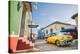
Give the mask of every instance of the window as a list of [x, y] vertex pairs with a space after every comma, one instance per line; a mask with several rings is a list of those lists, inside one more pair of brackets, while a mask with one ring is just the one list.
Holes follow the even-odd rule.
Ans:
[[20, 7], [20, 2], [18, 2], [17, 7], [17, 11], [19, 11], [21, 6]]
[[61, 27], [61, 30], [65, 29], [63, 28], [65, 27]]
[[48, 30], [46, 30], [46, 34], [48, 34]]
[[50, 32], [51, 33], [53, 33], [53, 29], [51, 27]]

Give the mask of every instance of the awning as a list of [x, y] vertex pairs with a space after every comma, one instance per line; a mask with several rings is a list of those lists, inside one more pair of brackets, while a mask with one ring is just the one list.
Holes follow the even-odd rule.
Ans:
[[77, 28], [66, 28], [68, 29], [64, 29], [59, 32], [77, 32]]

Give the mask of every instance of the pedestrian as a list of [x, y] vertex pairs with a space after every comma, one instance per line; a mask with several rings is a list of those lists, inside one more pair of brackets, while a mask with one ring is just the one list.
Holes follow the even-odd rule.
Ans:
[[35, 34], [32, 34], [32, 43], [35, 43], [35, 38], [36, 40]]

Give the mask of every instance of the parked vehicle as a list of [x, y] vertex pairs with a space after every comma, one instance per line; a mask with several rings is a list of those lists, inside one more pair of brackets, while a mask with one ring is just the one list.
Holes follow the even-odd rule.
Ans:
[[61, 34], [59, 35], [55, 34], [57, 35], [52, 35], [47, 38], [47, 43], [53, 43], [57, 45], [57, 46], [61, 46], [70, 45], [72, 42], [72, 36], [71, 36], [68, 34], [63, 34], [59, 33]]

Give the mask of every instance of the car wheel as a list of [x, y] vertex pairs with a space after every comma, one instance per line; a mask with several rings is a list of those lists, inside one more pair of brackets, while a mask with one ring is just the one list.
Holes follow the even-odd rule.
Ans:
[[49, 41], [46, 42], [49, 43]]
[[60, 41], [56, 41], [56, 45], [58, 46], [62, 46], [60, 44]]

